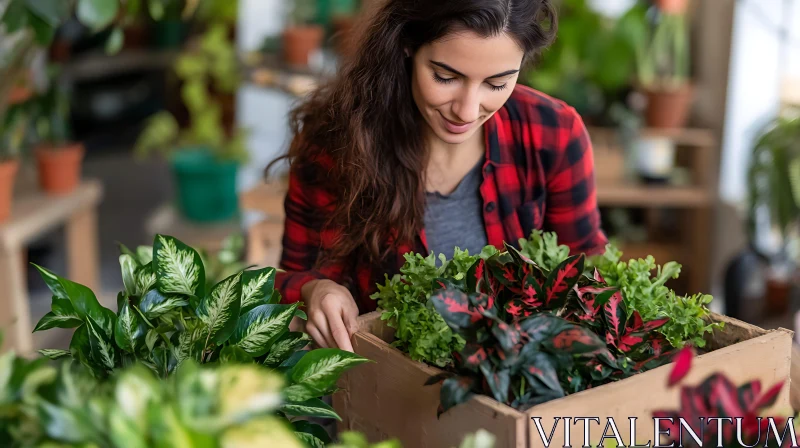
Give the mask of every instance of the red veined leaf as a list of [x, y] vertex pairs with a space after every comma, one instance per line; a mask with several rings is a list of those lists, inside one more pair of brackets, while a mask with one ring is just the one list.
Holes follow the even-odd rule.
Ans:
[[631, 334], [625, 334], [611, 343], [621, 351], [621, 352], [626, 353], [630, 352], [636, 349], [638, 345], [644, 341], [643, 337]]
[[579, 254], [568, 258], [559, 264], [549, 275], [545, 284], [545, 305], [549, 307], [559, 307], [561, 303], [565, 300], [568, 292], [577, 282], [583, 271], [585, 259], [585, 255]]
[[496, 300], [494, 296], [480, 293], [469, 294], [468, 298], [470, 303], [475, 310], [483, 316], [494, 316], [496, 312], [495, 307]]
[[506, 304], [505, 310], [508, 314], [516, 318], [522, 317], [523, 308], [523, 304], [516, 301], [511, 301]]
[[709, 403], [717, 408], [720, 415], [731, 416], [742, 416], [746, 413], [739, 401], [736, 387], [732, 384], [728, 378], [722, 375], [716, 375], [712, 381], [711, 394], [710, 392]]
[[624, 333], [625, 323], [627, 317], [623, 299], [620, 292], [615, 292], [604, 306], [604, 313], [608, 326], [608, 332], [615, 341]]
[[770, 389], [769, 389], [754, 403], [749, 411], [754, 412], [760, 409], [767, 408], [773, 405], [775, 401], [780, 393], [784, 384], [784, 380], [772, 386]]
[[469, 269], [467, 275], [466, 282], [467, 288], [467, 292], [470, 293], [480, 291], [482, 287], [484, 287], [483, 283], [485, 282], [484, 275], [485, 261], [482, 259], [478, 259]]
[[603, 277], [597, 268], [595, 268], [594, 271], [594, 279], [598, 282], [602, 283], [606, 283]]
[[641, 372], [653, 369], [672, 362], [674, 351], [664, 352], [659, 355], [655, 355], [641, 361], [636, 362], [634, 365], [634, 371]]
[[468, 296], [460, 291], [448, 289], [437, 292], [430, 297], [435, 309], [449, 326], [456, 331], [458, 331], [470, 328], [477, 322], [484, 318], [476, 309], [470, 307]]
[[532, 316], [521, 321], [520, 326], [523, 336], [532, 341], [541, 342], [553, 335], [558, 333], [560, 329], [567, 325], [571, 325], [566, 321], [551, 314], [543, 313]]
[[519, 324], [512, 324], [510, 325], [501, 321], [492, 327], [492, 333], [499, 343], [502, 350], [508, 352], [513, 350], [515, 346], [522, 342], [522, 337]]
[[461, 360], [459, 364], [468, 368], [477, 370], [478, 366], [482, 363], [487, 360], [488, 356], [486, 349], [481, 345], [474, 343], [467, 343], [460, 352]]
[[[642, 331], [647, 332], [651, 332], [661, 327], [670, 321], [669, 317], [664, 317], [666, 318], [658, 319], [646, 322], [643, 324]], [[634, 311], [635, 314], [638, 315], [638, 311]], [[641, 319], [641, 317], [638, 318]]]
[[454, 374], [449, 372], [444, 372], [437, 374], [430, 377], [428, 379], [424, 384], [426, 386], [437, 384], [441, 382], [450, 377], [454, 376]]
[[750, 410], [761, 395], [761, 383], [758, 379], [737, 387], [738, 400], [745, 409]]
[[508, 404], [508, 395], [511, 378], [509, 369], [494, 370], [489, 363], [482, 363], [480, 368], [485, 380], [489, 387], [495, 400], [501, 403]]
[[562, 396], [565, 394], [558, 378], [554, 364], [550, 357], [545, 353], [536, 351], [530, 353], [524, 360], [525, 366], [522, 371], [524, 376], [531, 382], [539, 382], [544, 386]]
[[606, 344], [595, 334], [587, 329], [582, 327], [571, 325], [571, 326], [556, 334], [552, 339], [545, 341], [545, 345], [557, 352], [563, 352], [575, 355], [582, 354], [594, 353], [606, 348]]
[[685, 377], [688, 373], [691, 367], [692, 359], [694, 355], [691, 346], [687, 345], [679, 351], [674, 362], [674, 366], [668, 378], [668, 387], [672, 387]]

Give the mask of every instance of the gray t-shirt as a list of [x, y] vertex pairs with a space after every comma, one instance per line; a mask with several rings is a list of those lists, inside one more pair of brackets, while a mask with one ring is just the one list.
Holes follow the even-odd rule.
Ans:
[[484, 161], [482, 159], [462, 180], [451, 194], [445, 195], [435, 192], [426, 194], [425, 227], [425, 233], [429, 250], [438, 255], [442, 253], [448, 258], [452, 257], [455, 247], [466, 250], [472, 255], [478, 254], [488, 243], [483, 218], [483, 201], [480, 191], [480, 186], [482, 182], [482, 166]]

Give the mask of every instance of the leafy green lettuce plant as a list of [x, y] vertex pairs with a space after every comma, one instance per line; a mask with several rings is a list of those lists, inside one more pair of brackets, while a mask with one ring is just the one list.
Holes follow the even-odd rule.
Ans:
[[[75, 328], [68, 350], [41, 350], [41, 354], [53, 359], [66, 358], [82, 366], [95, 378], [103, 380], [113, 376], [117, 370], [138, 364], [144, 365], [160, 378], [170, 378], [184, 363], [217, 364], [242, 363], [259, 365], [283, 374], [288, 384], [283, 394], [287, 401], [281, 411], [288, 416], [339, 417], [321, 398], [334, 392], [339, 377], [344, 371], [368, 360], [353, 353], [337, 349], [304, 350], [311, 340], [306, 333], [290, 331], [289, 324], [294, 316], [305, 317], [298, 304], [280, 304], [280, 295], [274, 288], [275, 269], [242, 270], [223, 279], [210, 288], [206, 287], [206, 272], [199, 253], [176, 239], [165, 235], [156, 235], [151, 253], [144, 246], [135, 253], [123, 247], [120, 261], [124, 290], [117, 295], [117, 313], [102, 306], [89, 288], [63, 278], [44, 268], [36, 266], [53, 294], [51, 311], [37, 323], [34, 332], [56, 327]], [[304, 423], [305, 432], [313, 435], [322, 434], [318, 425]]]

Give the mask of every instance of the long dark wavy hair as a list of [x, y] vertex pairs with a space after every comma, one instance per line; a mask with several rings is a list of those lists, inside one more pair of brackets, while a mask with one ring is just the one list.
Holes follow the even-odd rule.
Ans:
[[424, 214], [424, 173], [428, 158], [422, 137], [422, 119], [413, 100], [411, 88], [411, 63], [405, 49], [413, 51], [452, 32], [468, 30], [486, 38], [505, 33], [514, 39], [524, 51], [526, 64], [552, 42], [557, 30], [556, 11], [549, 0], [384, 0], [360, 26], [354, 54], [344, 63], [336, 77], [310, 94], [290, 115], [290, 124], [294, 137], [286, 154], [270, 164], [267, 171], [279, 160], [287, 158], [293, 171], [312, 166], [316, 158], [323, 154], [336, 162], [333, 170], [314, 176], [304, 176], [302, 180], [324, 186], [336, 199], [335, 209], [325, 224], [339, 230], [341, 236], [317, 262], [343, 259], [357, 252], [375, 262], [382, 261], [395, 244], [411, 243], [422, 227]]

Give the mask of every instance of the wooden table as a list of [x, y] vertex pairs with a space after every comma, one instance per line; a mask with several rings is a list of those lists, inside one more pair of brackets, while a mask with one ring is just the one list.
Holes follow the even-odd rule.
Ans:
[[35, 352], [32, 335], [33, 324], [31, 317], [24, 267], [26, 246], [36, 238], [60, 226], [65, 225], [68, 273], [65, 277], [98, 292], [99, 282], [99, 254], [97, 224], [97, 207], [103, 196], [103, 184], [94, 180], [86, 180], [71, 193], [63, 196], [49, 196], [37, 190], [30, 190], [15, 197], [10, 219], [0, 225], [0, 324], [4, 337], [0, 353], [12, 348], [23, 357]]

